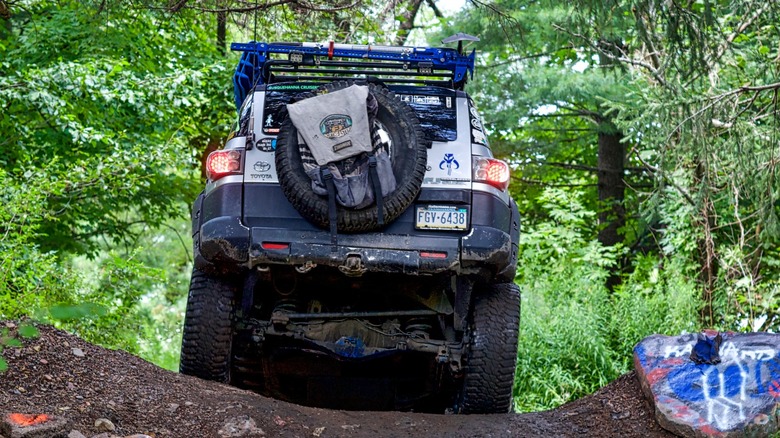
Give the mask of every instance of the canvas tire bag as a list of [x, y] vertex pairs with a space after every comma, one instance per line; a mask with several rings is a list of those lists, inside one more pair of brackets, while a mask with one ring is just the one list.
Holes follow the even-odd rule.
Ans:
[[[340, 205], [350, 208], [363, 208], [375, 203], [375, 192], [381, 191], [382, 196], [388, 196], [396, 187], [396, 181], [392, 171], [392, 163], [379, 138], [373, 122], [378, 108], [377, 100], [370, 95], [366, 86], [353, 85], [347, 88], [312, 97], [287, 105], [290, 118], [298, 132], [299, 148], [305, 172], [312, 180], [312, 190], [318, 195], [329, 196], [323, 176], [323, 169], [327, 169], [326, 173], [331, 175], [335, 188], [335, 199]], [[370, 177], [372, 165], [376, 167], [375, 179]]]

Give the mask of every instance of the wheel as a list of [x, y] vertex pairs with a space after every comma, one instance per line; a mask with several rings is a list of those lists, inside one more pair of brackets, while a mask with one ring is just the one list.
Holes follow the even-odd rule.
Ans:
[[[421, 187], [427, 164], [427, 152], [430, 142], [426, 139], [419, 122], [413, 110], [390, 90], [375, 84], [368, 84], [369, 91], [377, 99], [379, 106], [376, 119], [390, 140], [390, 155], [394, 175], [397, 181], [396, 189], [384, 198], [384, 219], [387, 224], [400, 216], [415, 199]], [[301, 215], [316, 225], [327, 229], [329, 226], [327, 198], [313, 193], [311, 186], [312, 182], [305, 172], [298, 147], [297, 133], [289, 117], [282, 124], [277, 140], [275, 161], [280, 184], [286, 197]], [[379, 228], [376, 204], [362, 208], [350, 209], [338, 206], [338, 231], [347, 232], [359, 232], [368, 231]], [[339, 81], [327, 85], [321, 88], [330, 91], [344, 88], [354, 83], [346, 81]]]
[[474, 290], [475, 297], [470, 329], [470, 341], [466, 358], [463, 386], [459, 406], [460, 413], [468, 414], [489, 413], [505, 413], [510, 410], [517, 357], [518, 328], [520, 316], [520, 295], [518, 286], [513, 283], [503, 283], [484, 286]]
[[180, 366], [180, 373], [220, 382], [227, 383], [229, 379], [230, 359], [233, 334], [232, 324], [238, 287], [225, 279], [208, 275], [198, 270], [193, 270], [190, 286], [183, 332]]

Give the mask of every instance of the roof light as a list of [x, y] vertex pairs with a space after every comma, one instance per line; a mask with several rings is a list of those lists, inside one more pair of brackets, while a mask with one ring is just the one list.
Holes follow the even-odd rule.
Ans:
[[508, 164], [504, 161], [492, 158], [482, 157], [473, 157], [473, 178], [475, 182], [481, 182], [489, 184], [497, 188], [502, 191], [506, 191], [508, 187], [510, 179], [510, 173]]
[[233, 174], [241, 174], [241, 169], [242, 153], [237, 150], [221, 150], [210, 153], [206, 162], [206, 168], [209, 179], [215, 181], [225, 176]]

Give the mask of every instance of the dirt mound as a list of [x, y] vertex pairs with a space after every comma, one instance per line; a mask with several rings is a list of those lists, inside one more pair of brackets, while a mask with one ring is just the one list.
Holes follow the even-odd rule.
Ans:
[[108, 418], [116, 427], [116, 435], [142, 433], [157, 437], [200, 437], [245, 436], [235, 433], [236, 425], [254, 422], [254, 427], [245, 435], [264, 436], [374, 437], [379, 436], [402, 437], [440, 436], [455, 437], [551, 436], [632, 437], [674, 437], [659, 427], [633, 373], [625, 375], [593, 394], [550, 411], [526, 414], [449, 416], [400, 412], [363, 412], [335, 411], [299, 406], [267, 398], [251, 392], [167, 371], [123, 351], [113, 351], [92, 345], [70, 334], [45, 326], [40, 328], [40, 337], [25, 341], [23, 347], [5, 350], [10, 370], [0, 375], [0, 414], [10, 412], [55, 414], [70, 418], [75, 428], [87, 435], [96, 434], [95, 419]]

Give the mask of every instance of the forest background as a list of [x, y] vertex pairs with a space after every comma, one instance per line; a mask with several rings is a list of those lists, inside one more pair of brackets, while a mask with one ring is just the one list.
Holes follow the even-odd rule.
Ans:
[[[275, 1], [207, 0], [0, 0], [0, 321], [28, 317], [70, 330], [91, 342], [132, 352], [165, 368], [176, 370], [191, 263], [189, 208], [203, 184], [201, 157], [223, 143], [234, 116], [230, 78], [236, 59], [225, 43], [253, 39], [438, 45], [441, 39], [458, 31], [479, 36], [477, 70], [467, 89], [479, 104], [495, 154], [512, 164], [511, 192], [520, 205], [523, 221], [517, 279], [524, 293], [514, 402], [517, 411], [545, 410], [589, 393], [631, 369], [632, 346], [651, 333], [677, 334], [707, 327], [734, 331], [778, 330], [780, 295], [778, 144], [779, 3], [762, 0], [572, 0], [470, 0], [454, 9], [434, 0]], [[0, 348], [16, 343], [6, 332], [0, 333]]]

